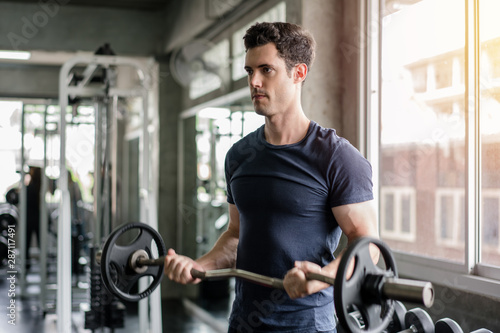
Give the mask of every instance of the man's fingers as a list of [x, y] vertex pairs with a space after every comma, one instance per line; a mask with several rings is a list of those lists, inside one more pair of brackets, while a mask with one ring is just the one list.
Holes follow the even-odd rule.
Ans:
[[321, 271], [321, 267], [318, 265], [314, 263], [306, 261], [295, 261], [295, 268], [297, 268], [304, 272], [305, 273], [311, 272], [316, 273], [320, 273]]
[[195, 263], [192, 259], [175, 253], [175, 250], [169, 249], [165, 257], [164, 268], [164, 274], [171, 280], [180, 283], [184, 284], [191, 283], [195, 281], [191, 275], [190, 271]]

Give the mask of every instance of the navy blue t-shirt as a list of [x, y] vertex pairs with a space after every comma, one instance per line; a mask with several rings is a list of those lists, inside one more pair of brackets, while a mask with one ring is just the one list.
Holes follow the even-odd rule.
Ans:
[[[311, 121], [307, 134], [301, 141], [293, 144], [277, 146], [268, 143], [265, 139], [263, 126], [234, 144], [227, 154], [225, 164], [227, 187], [227, 202], [236, 205], [240, 215], [240, 229], [236, 268], [282, 279], [287, 271], [293, 268], [295, 260], [309, 261], [325, 266], [334, 259], [333, 254], [339, 242], [341, 231], [333, 215], [331, 207], [367, 201], [373, 199], [370, 163], [346, 140], [338, 136], [334, 129], [326, 129]], [[230, 326], [242, 332], [305, 332], [334, 330], [335, 326], [333, 298], [333, 287], [303, 298], [291, 300], [285, 292], [237, 279], [235, 297], [230, 318]]]

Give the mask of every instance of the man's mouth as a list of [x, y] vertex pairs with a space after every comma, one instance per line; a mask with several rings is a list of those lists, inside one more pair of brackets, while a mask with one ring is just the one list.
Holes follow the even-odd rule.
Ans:
[[266, 97], [266, 95], [262, 93], [256, 93], [252, 95], [252, 99], [257, 100], [258, 100], [262, 99]]

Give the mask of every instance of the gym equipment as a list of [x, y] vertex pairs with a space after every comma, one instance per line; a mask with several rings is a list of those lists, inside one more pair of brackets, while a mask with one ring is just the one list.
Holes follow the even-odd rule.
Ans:
[[405, 306], [402, 302], [398, 301], [395, 301], [394, 308], [394, 312], [392, 318], [392, 320], [385, 331], [388, 333], [394, 333], [399, 332], [405, 329], [405, 317], [407, 310]]
[[[146, 224], [131, 223], [116, 229], [109, 235], [103, 247], [100, 256], [97, 254], [97, 262], [101, 267], [101, 273], [104, 284], [109, 291], [121, 299], [127, 301], [138, 301], [150, 295], [160, 283], [163, 276], [163, 264], [164, 258], [157, 259], [157, 263], [144, 262], [152, 257], [152, 240], [156, 245], [159, 256], [164, 256], [167, 252], [163, 241], [158, 232]], [[137, 228], [139, 234], [132, 243], [125, 246], [117, 245], [117, 241], [124, 233]], [[145, 276], [152, 276], [153, 280], [146, 290], [135, 294], [131, 292], [138, 280]]]
[[20, 194], [19, 193], [19, 189], [14, 187], [8, 190], [5, 196], [6, 196], [6, 202], [11, 204], [13, 205], [17, 205], [19, 202], [19, 198]]
[[106, 327], [112, 329], [123, 328], [125, 323], [125, 307], [122, 303], [117, 301], [114, 296], [110, 294], [108, 290], [102, 286], [102, 278], [100, 273], [100, 269], [96, 262], [94, 254], [95, 250], [93, 246], [90, 248], [91, 256], [90, 289], [90, 309], [85, 312], [85, 323], [84, 328], [94, 331]]
[[439, 320], [435, 323], [435, 333], [463, 333], [463, 329], [459, 326], [457, 322], [452, 319], [448, 318], [444, 318]]
[[9, 244], [8, 239], [9, 228], [16, 227], [19, 218], [18, 213], [17, 207], [9, 203], [0, 204], [0, 267], [6, 267], [8, 262]]
[[5, 267], [7, 266], [8, 262], [8, 254], [9, 250], [8, 246], [8, 242], [7, 238], [0, 234], [0, 268]]
[[415, 308], [408, 311], [405, 316], [405, 325], [406, 329], [398, 333], [435, 333], [433, 321], [427, 312], [420, 308]]
[[[324, 282], [335, 286], [334, 292], [336, 311], [341, 323], [353, 332], [381, 332], [391, 321], [394, 309], [394, 300], [409, 301], [431, 306], [435, 297], [431, 282], [416, 281], [397, 278], [397, 272], [395, 261], [389, 248], [380, 240], [369, 238], [359, 238], [347, 249], [340, 262], [336, 279], [319, 274], [308, 274], [307, 278]], [[150, 295], [159, 284], [163, 276], [163, 268], [166, 252], [165, 246], [159, 233], [148, 225], [141, 223], [130, 223], [115, 229], [108, 237], [103, 246], [101, 253], [96, 255], [96, 261], [100, 263], [103, 282], [110, 292], [125, 301], [137, 301]], [[283, 280], [257, 274], [239, 269], [225, 269], [202, 272], [192, 269], [191, 273], [193, 277], [201, 279], [221, 279], [235, 277], [265, 286], [283, 289]], [[386, 264], [385, 270], [373, 264], [369, 251], [369, 244], [376, 244]], [[361, 329], [347, 319], [351, 305], [355, 305], [361, 315], [365, 330]], [[132, 294], [132, 289], [138, 280], [146, 275], [154, 279], [146, 289]], [[126, 245], [117, 245], [118, 239], [127, 232], [139, 232], [132, 242]], [[347, 280], [346, 275], [351, 259], [355, 259], [355, 267], [352, 276]], [[151, 260], [155, 247], [160, 257]]]
[[13, 205], [9, 203], [2, 203], [4, 204], [0, 204], [0, 233], [2, 233], [8, 229], [9, 225], [11, 226], [16, 225], [19, 219], [18, 208]]

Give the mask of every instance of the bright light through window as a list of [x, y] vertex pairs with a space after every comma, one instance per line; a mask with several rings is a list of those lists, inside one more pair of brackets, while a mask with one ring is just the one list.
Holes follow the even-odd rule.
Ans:
[[481, 144], [481, 177], [482, 181], [480, 225], [482, 245], [481, 261], [488, 264], [500, 266], [500, 176], [499, 172], [500, 168], [500, 26], [498, 22], [498, 14], [500, 10], [500, 2], [496, 0], [481, 0], [479, 16], [480, 46], [480, 114]]
[[463, 262], [465, 248], [464, 231], [465, 143], [464, 89], [465, 5], [463, 0], [441, 0], [407, 1], [387, 0], [382, 27], [382, 71], [380, 172], [381, 204], [381, 234], [391, 247], [401, 251], [459, 262]]

